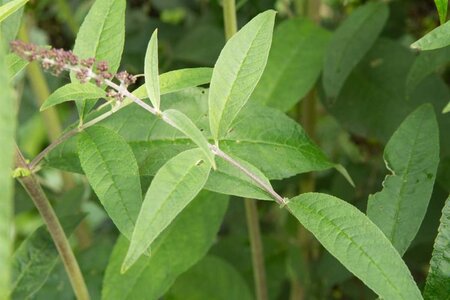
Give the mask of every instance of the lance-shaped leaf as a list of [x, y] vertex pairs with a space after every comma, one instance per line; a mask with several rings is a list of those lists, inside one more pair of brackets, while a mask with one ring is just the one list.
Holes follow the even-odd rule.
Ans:
[[[213, 68], [189, 68], [185, 69], [182, 69], [171, 71], [164, 73], [159, 76], [160, 86], [160, 94], [162, 95], [179, 91], [187, 88], [194, 87], [205, 84], [209, 83], [211, 79], [212, 73]], [[147, 88], [146, 88], [145, 84], [133, 91], [134, 95], [139, 98], [142, 99], [148, 98]]]
[[252, 295], [248, 286], [241, 274], [237, 271], [235, 267], [223, 259], [213, 256], [206, 256], [198, 263], [179, 277], [171, 288], [167, 295], [168, 299], [176, 300], [193, 299], [221, 299], [225, 300], [230, 299], [249, 300], [253, 299]]
[[445, 47], [450, 45], [450, 21], [443, 24], [434, 29], [418, 40], [411, 45], [411, 48], [422, 50], [431, 50]]
[[171, 109], [164, 111], [162, 118], [166, 120], [169, 124], [177, 129], [183, 133], [193, 141], [201, 149], [213, 168], [216, 169], [216, 165], [214, 155], [209, 148], [209, 144], [205, 137], [195, 124], [184, 114], [178, 110], [174, 109]]
[[426, 212], [433, 188], [439, 161], [439, 139], [438, 126], [433, 107], [428, 104], [420, 107], [406, 118], [386, 145], [384, 156], [386, 166], [393, 174], [386, 177], [383, 183], [383, 190], [369, 197], [367, 212], [369, 217], [384, 233], [401, 255], [403, 255], [418, 231]]
[[15, 149], [16, 113], [17, 108], [7, 69], [6, 58], [2, 40], [0, 40], [0, 101], [1, 105], [0, 114], [0, 186], [0, 262], [1, 269], [0, 274], [0, 299], [5, 299], [9, 293], [10, 289], [10, 273], [11, 257], [13, 245], [12, 227], [13, 221], [13, 180], [11, 176], [13, 165]]
[[124, 272], [132, 266], [162, 232], [175, 218], [194, 198], [198, 194], [205, 184], [212, 166], [207, 161], [201, 149], [193, 149], [181, 153], [170, 160], [161, 168], [155, 176], [147, 192], [133, 232], [130, 246], [122, 267], [122, 272]]
[[272, 45], [265, 70], [250, 99], [284, 111], [288, 110], [306, 95], [315, 83], [322, 69], [324, 55], [330, 36], [329, 32], [316, 25], [311, 21], [304, 19], [290, 19], [277, 26], [274, 33]]
[[64, 102], [70, 101], [75, 100], [73, 101], [88, 99], [96, 99], [100, 98], [105, 97], [105, 91], [102, 89], [91, 83], [69, 83], [59, 88], [49, 96], [43, 104], [40, 109], [42, 111], [48, 108]]
[[434, 0], [436, 7], [438, 11], [440, 23], [443, 24], [445, 23], [447, 19], [448, 1], [449, 0]]
[[133, 153], [130, 147], [122, 137], [113, 131], [107, 128], [99, 126], [93, 126], [84, 131], [80, 136], [78, 142], [78, 149], [80, 162], [83, 169], [91, 186], [114, 223], [118, 228], [127, 238], [131, 238], [133, 230], [142, 202], [141, 188], [137, 163]]
[[[11, 42], [11, 41], [16, 39], [21, 23], [23, 14], [24, 6], [22, 6], [22, 7], [18, 9], [4, 20], [0, 22], [0, 33], [2, 37], [2, 41], [3, 40], [7, 43]], [[14, 2], [17, 0], [0, 0], [0, 5], [5, 5], [12, 2]], [[11, 76], [14, 74], [10, 72]]]
[[371, 222], [369, 218], [352, 205], [333, 196], [317, 193], [306, 193], [291, 199], [287, 205], [292, 214], [296, 217], [305, 228], [312, 232], [325, 248], [334, 256], [350, 271], [383, 299], [403, 299], [407, 300], [422, 299], [420, 292], [412, 277], [410, 272], [397, 251], [377, 226]]
[[15, 78], [14, 77], [18, 75], [18, 73], [22, 70], [27, 66], [29, 62], [21, 57], [14, 53], [11, 53], [6, 56], [6, 62], [10, 76], [11, 80]]
[[8, 2], [0, 7], [0, 22], [1, 22], [7, 18], [9, 16], [18, 10], [28, 2], [28, 0], [15, 0]]
[[386, 22], [389, 14], [388, 6], [382, 2], [370, 2], [360, 7], [349, 16], [334, 33], [328, 46], [328, 50], [325, 56], [323, 75], [323, 83], [326, 94], [328, 98], [333, 99], [337, 97], [347, 78], [353, 69], [365, 55], [375, 42]]
[[[15, 251], [13, 259], [13, 287], [11, 297], [13, 299], [28, 299], [36, 293], [45, 283], [58, 261], [58, 252], [52, 239], [45, 225], [42, 225], [25, 240], [22, 243], [19, 248]], [[67, 216], [61, 218], [61, 223], [66, 234], [69, 236], [74, 230], [83, 218], [83, 214]]]
[[169, 288], [178, 276], [187, 270], [204, 256], [215, 240], [223, 218], [227, 209], [228, 201], [227, 197], [210, 192], [202, 191], [175, 219], [172, 223], [153, 243], [151, 256], [143, 256], [124, 274], [120, 273], [121, 265], [129, 247], [129, 242], [123, 238], [119, 239], [111, 256], [104, 280], [102, 299], [121, 299], [126, 300], [141, 299], [143, 294], [147, 299], [159, 299]]
[[447, 113], [450, 112], [450, 102], [444, 107], [443, 112], [443, 113]]
[[225, 135], [236, 116], [247, 101], [259, 80], [265, 67], [271, 44], [275, 13], [274, 11], [268, 11], [258, 15], [253, 19], [228, 41], [221, 53], [215, 65], [211, 81], [209, 95], [209, 116], [211, 133], [214, 140], [218, 140]]
[[145, 74], [145, 86], [149, 97], [151, 102], [155, 108], [159, 110], [160, 106], [160, 91], [158, 59], [158, 47], [157, 30], [155, 30], [152, 35], [149, 41], [145, 57], [145, 64], [144, 68]]
[[448, 299], [450, 292], [450, 198], [448, 198], [442, 211], [442, 216], [440, 220], [440, 224], [435, 242], [431, 260], [429, 273], [426, 282], [424, 293], [424, 298], [428, 300], [437, 299]]
[[[73, 51], [78, 56], [83, 59], [90, 58], [94, 58], [98, 61], [106, 61], [109, 67], [109, 71], [113, 74], [118, 70], [120, 63], [124, 45], [125, 35], [125, 18], [126, 0], [96, 0], [89, 11], [78, 32]], [[84, 116], [85, 112], [87, 112], [95, 105], [95, 101], [91, 101], [87, 103], [84, 101], [77, 101], [77, 106], [80, 116]], [[72, 82], [76, 83], [78, 80], [73, 72], [70, 74]]]

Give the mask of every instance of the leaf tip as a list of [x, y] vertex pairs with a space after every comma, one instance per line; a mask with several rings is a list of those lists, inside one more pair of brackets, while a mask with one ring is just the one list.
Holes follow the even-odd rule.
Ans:
[[355, 187], [355, 184], [352, 178], [345, 167], [340, 164], [337, 164], [334, 166], [337, 171], [347, 180], [352, 187]]

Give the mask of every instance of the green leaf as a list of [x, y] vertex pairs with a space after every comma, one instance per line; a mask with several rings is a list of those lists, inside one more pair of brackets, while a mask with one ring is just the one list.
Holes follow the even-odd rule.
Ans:
[[252, 93], [261, 76], [266, 64], [270, 48], [275, 15], [275, 11], [267, 11], [260, 14], [253, 19], [228, 41], [221, 53], [215, 65], [211, 81], [209, 95], [209, 113], [211, 134], [214, 140], [219, 140], [226, 134], [231, 124]]
[[166, 292], [178, 276], [187, 270], [204, 256], [215, 240], [228, 205], [227, 197], [203, 191], [180, 213], [172, 223], [153, 243], [151, 256], [141, 256], [137, 263], [124, 274], [120, 274], [121, 265], [129, 247], [128, 241], [123, 238], [119, 239], [111, 256], [104, 280], [102, 299], [119, 299], [128, 300], [145, 298], [150, 299], [158, 299]]
[[329, 39], [330, 35], [327, 31], [316, 25], [311, 21], [304, 19], [290, 19], [282, 23], [276, 28], [266, 67], [261, 78], [250, 99], [284, 111], [288, 110], [299, 101], [311, 90], [318, 78], [323, 66], [323, 58]]
[[0, 40], [0, 102], [1, 104], [0, 115], [0, 187], [0, 265], [2, 270], [0, 273], [0, 299], [5, 299], [9, 293], [10, 289], [10, 269], [13, 244], [12, 226], [13, 224], [13, 180], [11, 174], [13, 166], [15, 151], [16, 113], [16, 100], [14, 96], [12, 87], [10, 85], [10, 78], [8, 72], [6, 58], [2, 40]]
[[245, 300], [249, 300], [253, 299], [252, 295], [247, 284], [241, 274], [228, 262], [218, 257], [212, 256], [206, 256], [198, 263], [178, 278], [168, 293], [165, 298], [171, 300], [197, 299], [224, 300], [234, 299]]
[[333, 99], [339, 95], [340, 91], [354, 67], [359, 63], [375, 42], [386, 22], [389, 14], [389, 10], [387, 4], [382, 2], [369, 2], [354, 11], [341, 25], [332, 36], [324, 61], [323, 80], [323, 84], [326, 95], [329, 99]]
[[[175, 92], [191, 87], [193, 87], [209, 83], [211, 79], [212, 73], [213, 68], [188, 68], [184, 69], [181, 69], [168, 72], [159, 75], [160, 89], [160, 94], [162, 95]], [[145, 84], [133, 91], [134, 95], [139, 98], [142, 99], [148, 98], [147, 89]]]
[[[23, 14], [24, 6], [23, 6], [17, 10], [12, 14], [7, 17], [7, 19], [3, 20], [0, 24], [0, 33], [3, 41], [4, 40], [6, 44], [7, 43], [11, 42], [11, 41], [16, 39], [21, 23], [22, 18]], [[12, 2], [16, 0], [0, 0], [0, 5], [4, 5]], [[14, 73], [9, 73], [12, 74]]]
[[123, 273], [133, 265], [165, 228], [167, 228], [180, 212], [191, 202], [204, 186], [208, 177], [211, 167], [205, 160], [202, 150], [198, 149], [193, 149], [181, 153], [170, 160], [161, 168], [155, 176], [147, 192], [133, 232], [130, 246], [121, 269]]
[[213, 168], [216, 169], [216, 165], [214, 155], [209, 148], [209, 144], [205, 137], [202, 133], [190, 119], [186, 115], [179, 111], [175, 109], [170, 109], [163, 112], [162, 118], [164, 119], [175, 128], [182, 132], [196, 144], [201, 149]]
[[447, 22], [434, 29], [418, 40], [411, 45], [411, 49], [412, 48], [424, 51], [427, 50], [432, 50], [445, 47], [450, 45], [450, 22]]
[[[59, 259], [59, 255], [54, 243], [47, 229], [46, 225], [42, 225], [26, 239], [24, 240], [14, 254], [13, 263], [13, 291], [11, 295], [11, 299], [28, 299], [36, 293], [44, 284], [53, 270]], [[61, 218], [61, 222], [65, 232], [69, 237], [84, 217], [81, 215], [73, 215]]]
[[13, 53], [11, 53], [6, 56], [6, 62], [8, 70], [8, 72], [10, 75], [11, 80], [13, 80], [19, 73], [21, 71], [27, 66], [29, 62], [28, 61], [23, 59], [19, 56]]
[[41, 107], [39, 111], [43, 111], [51, 107], [61, 103], [74, 100], [95, 99], [105, 97], [105, 91], [94, 84], [90, 83], [69, 83], [59, 88], [48, 97]]
[[333, 196], [317, 193], [306, 193], [291, 199], [287, 205], [292, 214], [298, 219], [303, 226], [315, 235], [322, 245], [350, 271], [383, 299], [422, 299], [420, 292], [412, 277], [410, 272], [397, 251], [377, 226], [370, 221], [363, 213], [353, 206]]
[[428, 300], [437, 299], [448, 299], [450, 294], [450, 198], [448, 198], [442, 211], [442, 216], [440, 220], [440, 224], [435, 242], [431, 260], [429, 273], [426, 282], [424, 293], [424, 298]]
[[14, 0], [6, 3], [1, 6], [0, 7], [0, 22], [4, 21], [6, 18], [18, 10], [25, 5], [28, 1], [29, 0]]
[[132, 150], [122, 137], [113, 131], [107, 128], [99, 126], [94, 126], [85, 130], [80, 136], [78, 140], [78, 149], [81, 166], [86, 175], [89, 182], [100, 201], [115, 224], [118, 228], [127, 238], [131, 238], [132, 233], [142, 202], [142, 198], [138, 167]]
[[429, 103], [420, 107], [406, 118], [388, 142], [384, 152], [384, 159], [387, 167], [393, 174], [386, 177], [383, 183], [383, 190], [373, 195], [369, 196], [367, 212], [368, 216], [384, 233], [401, 255], [404, 254], [417, 233], [425, 215], [433, 188], [439, 161], [439, 139], [438, 126], [433, 108]]
[[160, 87], [159, 78], [158, 55], [158, 45], [157, 30], [155, 30], [152, 35], [148, 45], [145, 57], [145, 84], [148, 95], [153, 106], [158, 110], [160, 109]]
[[450, 112], [450, 102], [444, 107], [443, 112], [443, 113], [447, 113]]
[[438, 11], [440, 23], [443, 24], [445, 23], [447, 19], [448, 1], [449, 0], [434, 0], [436, 7]]
[[[106, 61], [109, 66], [109, 71], [114, 74], [118, 69], [120, 64], [125, 38], [125, 18], [126, 0], [96, 0], [89, 11], [78, 32], [73, 51], [77, 55], [81, 58], [94, 58], [98, 61]], [[96, 101], [91, 101], [87, 103], [83, 103], [83, 101], [77, 101], [77, 106], [81, 119], [86, 111], [87, 112], [95, 105]], [[72, 83], [79, 82], [73, 72], [70, 75]]]

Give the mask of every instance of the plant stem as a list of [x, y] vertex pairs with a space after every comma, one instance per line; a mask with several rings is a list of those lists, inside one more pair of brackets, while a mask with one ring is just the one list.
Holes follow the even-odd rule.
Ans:
[[251, 249], [252, 258], [253, 272], [255, 284], [256, 295], [256, 299], [261, 300], [267, 300], [268, 298], [266, 275], [264, 261], [263, 247], [262, 242], [260, 229], [259, 222], [258, 212], [257, 208], [256, 201], [252, 199], [245, 199], [245, 209], [246, 213], [247, 225], [249, 233]]
[[70, 246], [69, 242], [58, 219], [45, 194], [38, 182], [35, 175], [31, 171], [18, 147], [16, 153], [16, 167], [25, 169], [30, 171], [29, 176], [21, 177], [18, 179], [33, 201], [45, 223], [53, 240], [61, 258], [74, 291], [77, 299], [84, 300], [88, 300], [89, 296], [87, 288], [78, 264]]
[[223, 12], [225, 31], [225, 36], [228, 41], [237, 31], [237, 26], [236, 9], [235, 0], [223, 0]]

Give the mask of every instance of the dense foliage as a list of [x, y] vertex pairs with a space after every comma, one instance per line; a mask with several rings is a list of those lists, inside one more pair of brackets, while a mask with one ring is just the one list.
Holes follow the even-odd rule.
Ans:
[[448, 299], [450, 295], [450, 122], [450, 96], [447, 67], [450, 55], [450, 24], [447, 20], [447, 0], [423, 1], [258, 0], [149, 0], [64, 0], [52, 1], [0, 0], [0, 299], [377, 299]]

